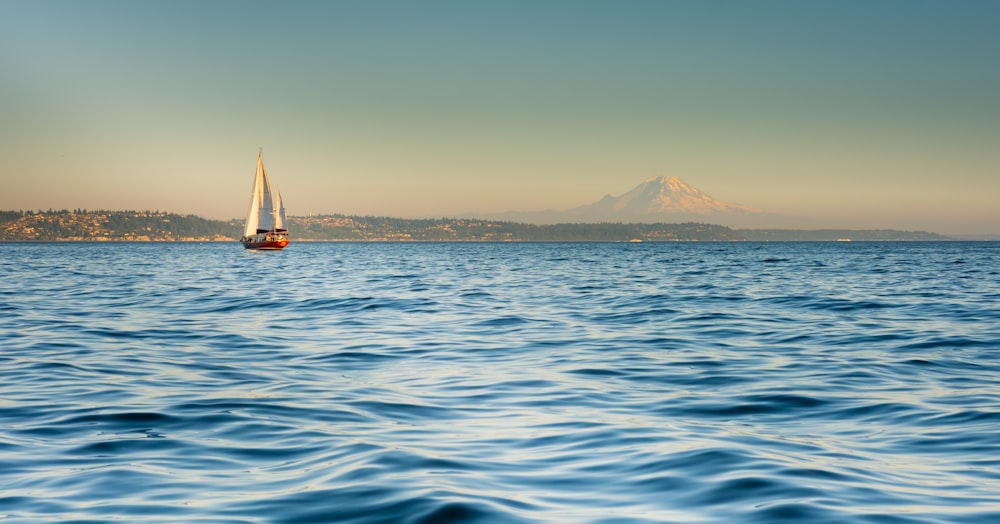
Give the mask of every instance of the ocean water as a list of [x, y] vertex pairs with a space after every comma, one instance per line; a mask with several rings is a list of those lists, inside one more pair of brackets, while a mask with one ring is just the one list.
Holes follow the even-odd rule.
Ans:
[[637, 523], [641, 522], [1000, 523], [1000, 243], [859, 243], [293, 244], [283, 252], [247, 252], [237, 244], [40, 243], [0, 245], [0, 522], [490, 522]]

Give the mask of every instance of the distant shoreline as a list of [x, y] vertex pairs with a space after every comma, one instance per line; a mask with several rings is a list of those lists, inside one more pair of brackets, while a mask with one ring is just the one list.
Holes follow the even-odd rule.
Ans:
[[[666, 242], [792, 242], [797, 241], [832, 242], [849, 240], [853, 242], [878, 241], [960, 241], [967, 240], [924, 231], [904, 231], [888, 229], [820, 229], [806, 230], [784, 229], [735, 229], [720, 225], [694, 222], [676, 223], [571, 223], [542, 225], [492, 220], [460, 218], [418, 219], [334, 214], [287, 218], [293, 242]], [[237, 242], [243, 230], [243, 220], [211, 220], [196, 216], [154, 211], [59, 210], [43, 212], [21, 211], [0, 211], [0, 242]]]

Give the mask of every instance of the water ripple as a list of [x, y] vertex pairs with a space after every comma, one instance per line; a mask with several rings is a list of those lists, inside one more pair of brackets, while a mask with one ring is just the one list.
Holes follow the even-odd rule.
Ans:
[[229, 244], [38, 244], [8, 244], [0, 278], [19, 285], [0, 289], [0, 309], [8, 322], [0, 334], [0, 514], [9, 522], [49, 521], [527, 523], [753, 522], [966, 523], [1000, 521], [1000, 363], [1000, 245], [995, 243], [547, 244], [296, 244], [279, 253], [251, 253]]

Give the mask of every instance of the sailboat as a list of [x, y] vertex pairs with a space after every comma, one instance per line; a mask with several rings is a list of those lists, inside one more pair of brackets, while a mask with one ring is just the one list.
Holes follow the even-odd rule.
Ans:
[[287, 246], [289, 242], [288, 230], [284, 227], [286, 222], [284, 205], [279, 191], [275, 191], [272, 196], [271, 186], [263, 164], [262, 147], [259, 152], [256, 172], [252, 189], [252, 195], [245, 227], [244, 234], [241, 241], [246, 249], [265, 250], [280, 250]]

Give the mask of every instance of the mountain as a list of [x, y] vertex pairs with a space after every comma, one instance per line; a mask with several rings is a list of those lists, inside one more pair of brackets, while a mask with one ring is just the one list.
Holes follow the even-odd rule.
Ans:
[[606, 195], [597, 202], [563, 211], [549, 211], [533, 213], [509, 212], [492, 218], [539, 223], [584, 223], [613, 222], [654, 223], [699, 222], [746, 227], [762, 225], [773, 221], [777, 218], [755, 209], [720, 201], [674, 176], [660, 176], [647, 179], [629, 191], [619, 196]]
[[607, 219], [624, 217], [640, 219], [639, 221], [663, 221], [663, 216], [682, 216], [692, 218], [712, 219], [727, 215], [742, 215], [761, 214], [760, 211], [733, 204], [729, 204], [715, 199], [702, 191], [687, 184], [681, 178], [660, 176], [648, 179], [623, 195], [616, 197], [607, 195], [597, 202], [569, 210], [569, 213], [586, 217], [600, 216]]

